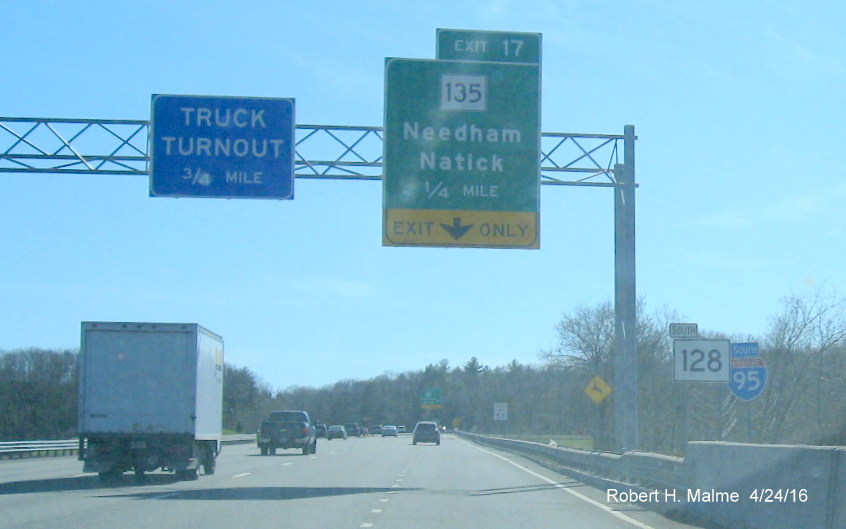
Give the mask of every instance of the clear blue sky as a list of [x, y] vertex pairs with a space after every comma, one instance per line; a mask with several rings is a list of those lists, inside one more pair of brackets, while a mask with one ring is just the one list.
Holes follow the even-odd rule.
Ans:
[[[846, 114], [846, 9], [841, 2], [632, 1], [350, 2], [239, 1], [55, 2], [28, 0], [0, 4], [2, 51], [0, 116], [149, 120], [151, 93], [295, 98], [298, 124], [382, 126], [384, 57], [434, 58], [436, 28], [524, 31], [543, 34], [543, 131], [621, 134], [626, 124], [637, 127], [637, 287], [650, 312], [665, 306], [704, 329], [739, 336], [762, 336], [784, 296], [846, 285], [846, 187], [842, 137]], [[1, 175], [0, 349], [77, 347], [82, 320], [197, 322], [225, 337], [227, 362], [252, 369], [270, 386], [319, 385], [419, 369], [446, 358], [456, 366], [475, 356], [489, 366], [538, 362], [538, 352], [555, 347], [555, 322], [577, 305], [594, 305], [613, 298], [613, 200], [609, 189], [541, 188], [541, 250], [386, 248], [381, 245], [382, 189], [378, 182], [297, 181], [294, 201], [149, 198], [146, 176]]]

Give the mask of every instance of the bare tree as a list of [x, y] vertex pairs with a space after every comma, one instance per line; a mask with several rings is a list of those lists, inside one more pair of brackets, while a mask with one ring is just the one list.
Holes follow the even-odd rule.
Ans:
[[[782, 442], [795, 439], [789, 430], [805, 428], [796, 421], [788, 421], [794, 408], [803, 396], [814, 395], [820, 391], [816, 380], [808, 381], [831, 356], [842, 352], [844, 339], [846, 335], [846, 303], [834, 293], [818, 291], [809, 296], [792, 295], [784, 299], [783, 311], [772, 318], [765, 349], [767, 363], [771, 373], [764, 399], [757, 416], [759, 442]], [[827, 413], [820, 408], [819, 413]]]
[[572, 367], [594, 373], [607, 373], [610, 367], [612, 350], [614, 339], [614, 309], [610, 302], [606, 301], [595, 307], [583, 305], [577, 306], [572, 313], [565, 313], [561, 321], [555, 326], [559, 337], [559, 345], [551, 351], [541, 353], [540, 357], [552, 365]]

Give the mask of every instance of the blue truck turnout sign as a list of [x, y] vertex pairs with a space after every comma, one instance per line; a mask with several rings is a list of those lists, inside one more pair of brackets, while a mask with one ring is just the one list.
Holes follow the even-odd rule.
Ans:
[[204, 96], [154, 95], [152, 101], [150, 135], [150, 195], [162, 197], [261, 198], [272, 199], [293, 199], [294, 181], [295, 106], [293, 99]]

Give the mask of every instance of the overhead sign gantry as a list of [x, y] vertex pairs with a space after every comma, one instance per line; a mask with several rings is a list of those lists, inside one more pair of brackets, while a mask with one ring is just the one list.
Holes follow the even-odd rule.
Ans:
[[[205, 110], [200, 113], [177, 111], [169, 119], [188, 119], [188, 124], [163, 133], [162, 120], [124, 120], [0, 117], [0, 173], [131, 175], [158, 175], [163, 163], [160, 156], [153, 152], [157, 143], [169, 144], [176, 190], [187, 192], [165, 196], [201, 196], [235, 198], [281, 198], [272, 193], [256, 194], [266, 174], [259, 168], [242, 169], [225, 165], [199, 172], [186, 170], [206, 167], [186, 163], [191, 156], [179, 154], [179, 142], [161, 137], [206, 138], [192, 144], [183, 139], [183, 152], [205, 154], [213, 139], [216, 151], [225, 154], [229, 137], [229, 148], [245, 155], [252, 151], [256, 158], [267, 158], [263, 143], [250, 152], [243, 136], [209, 136], [209, 132], [222, 133]], [[539, 135], [545, 146], [535, 154], [540, 161], [542, 184], [552, 185], [610, 187], [614, 190], [615, 240], [615, 353], [614, 405], [618, 448], [637, 449], [637, 344], [635, 266], [635, 131], [633, 125], [626, 125], [623, 134], [592, 134], [549, 132]], [[296, 125], [300, 137], [287, 143], [291, 148], [296, 178], [385, 180], [387, 145], [380, 126]], [[438, 60], [466, 65], [469, 61], [497, 63], [537, 64], [537, 80], [531, 82], [540, 90], [540, 34], [438, 30]], [[481, 110], [439, 109], [442, 88], [459, 90], [447, 93], [446, 106], [478, 103], [474, 79], [464, 79], [464, 89], [448, 79], [438, 83], [438, 100], [430, 105], [433, 112], [462, 112], [468, 116]], [[406, 224], [409, 230], [431, 226], [448, 234], [450, 227], [460, 239], [482, 229], [469, 219], [453, 214], [438, 224]], [[249, 127], [267, 131], [268, 147], [275, 148], [271, 141], [285, 136], [270, 135], [270, 121], [257, 111], [249, 117]], [[230, 185], [217, 194], [200, 194], [219, 172], [222, 168], [224, 183], [229, 172]], [[488, 222], [490, 237], [507, 238], [510, 222]], [[489, 154], [488, 171], [509, 165], [503, 154], [501, 163]], [[496, 91], [486, 76], [486, 97], [489, 102], [495, 100]], [[501, 130], [522, 130], [510, 123], [492, 125]], [[240, 112], [235, 119], [244, 125], [247, 114]], [[227, 121], [224, 109], [220, 122]], [[493, 80], [499, 82], [499, 74], [493, 74]], [[193, 115], [196, 127], [189, 126]], [[459, 135], [454, 126], [451, 134]], [[276, 195], [287, 196], [287, 190]], [[401, 191], [414, 192], [413, 187]], [[535, 231], [538, 217], [535, 211]]]

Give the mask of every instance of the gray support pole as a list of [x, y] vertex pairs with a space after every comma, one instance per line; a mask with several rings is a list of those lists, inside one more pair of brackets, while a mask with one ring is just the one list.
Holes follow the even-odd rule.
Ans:
[[634, 145], [635, 137], [634, 126], [628, 124], [624, 129], [624, 164], [615, 166], [616, 187], [615, 192], [615, 335], [614, 345], [615, 427], [617, 449], [622, 450], [638, 450], [638, 392], [636, 271], [635, 266], [635, 166]]

